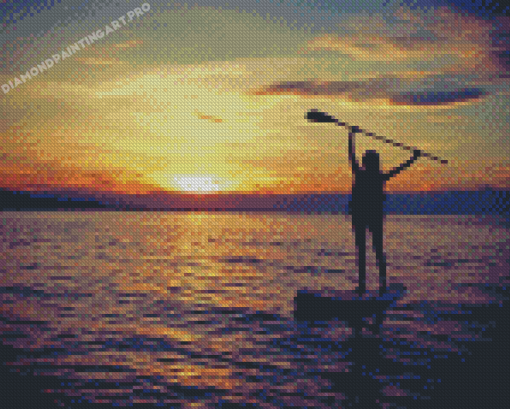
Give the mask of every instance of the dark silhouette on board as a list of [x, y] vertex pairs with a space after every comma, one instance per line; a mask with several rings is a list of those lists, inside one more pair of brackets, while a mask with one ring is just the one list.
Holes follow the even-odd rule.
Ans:
[[354, 134], [362, 131], [354, 125], [349, 132], [349, 159], [354, 177], [352, 193], [352, 200], [350, 204], [350, 213], [352, 217], [352, 228], [355, 235], [355, 241], [359, 271], [359, 285], [357, 289], [360, 296], [366, 292], [366, 227], [372, 234], [373, 247], [376, 255], [377, 264], [379, 268], [379, 294], [383, 295], [386, 290], [386, 261], [383, 249], [383, 218], [384, 186], [385, 182], [409, 166], [421, 155], [421, 151], [415, 149], [413, 156], [406, 162], [387, 173], [380, 170], [379, 155], [376, 151], [369, 150], [363, 155], [362, 168], [358, 163], [355, 156]]

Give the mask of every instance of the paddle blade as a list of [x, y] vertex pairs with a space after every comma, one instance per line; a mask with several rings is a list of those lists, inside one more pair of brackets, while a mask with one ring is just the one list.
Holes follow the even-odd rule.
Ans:
[[313, 122], [336, 122], [336, 120], [332, 117], [327, 115], [323, 112], [320, 112], [316, 110], [312, 110], [308, 112], [307, 113], [305, 118]]

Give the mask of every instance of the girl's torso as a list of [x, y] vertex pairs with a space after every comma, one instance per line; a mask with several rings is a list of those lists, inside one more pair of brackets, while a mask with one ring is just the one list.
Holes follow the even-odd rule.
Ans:
[[351, 213], [368, 213], [382, 211], [383, 203], [385, 198], [384, 191], [384, 181], [383, 176], [379, 173], [374, 174], [365, 170], [360, 170], [355, 175], [355, 179], [352, 192]]

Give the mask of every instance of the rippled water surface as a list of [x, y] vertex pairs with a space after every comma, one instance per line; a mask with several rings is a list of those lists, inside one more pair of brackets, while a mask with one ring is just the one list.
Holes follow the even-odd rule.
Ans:
[[[183, 408], [244, 407], [262, 408], [365, 407], [463, 407], [467, 401], [479, 405], [494, 396], [507, 397], [508, 373], [501, 364], [507, 357], [508, 297], [510, 246], [509, 229], [494, 216], [386, 216], [385, 239], [389, 283], [405, 285], [405, 295], [386, 311], [380, 330], [353, 328], [348, 321], [349, 311], [338, 312], [338, 319], [316, 322], [302, 322], [294, 319], [294, 298], [299, 290], [315, 290], [326, 296], [334, 292], [349, 295], [357, 284], [354, 240], [349, 216], [245, 213], [83, 212], [4, 212], [0, 214], [0, 319], [4, 377], [11, 376], [10, 399], [21, 390], [20, 381], [32, 386], [57, 405], [72, 407], [155, 404]], [[377, 270], [374, 253], [368, 252], [367, 273], [369, 290], [377, 290]], [[480, 379], [491, 381], [480, 387]]]

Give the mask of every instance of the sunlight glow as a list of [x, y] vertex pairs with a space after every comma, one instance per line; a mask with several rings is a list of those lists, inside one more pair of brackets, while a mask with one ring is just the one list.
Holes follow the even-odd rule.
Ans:
[[232, 184], [232, 182], [226, 181], [219, 178], [214, 178], [210, 176], [200, 176], [185, 175], [181, 176], [174, 176], [173, 180], [178, 187], [183, 191], [190, 192], [217, 192], [223, 190], [227, 187]]

